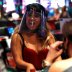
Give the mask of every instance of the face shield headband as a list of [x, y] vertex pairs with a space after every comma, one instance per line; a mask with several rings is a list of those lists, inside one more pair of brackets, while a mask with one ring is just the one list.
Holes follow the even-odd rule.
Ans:
[[[41, 10], [41, 12], [36, 12], [36, 16], [40, 16], [41, 19], [41, 22], [40, 22], [41, 23], [36, 30], [30, 30], [30, 29], [28, 29], [28, 27], [26, 26], [26, 16], [29, 14], [29, 15], [32, 15], [29, 12], [31, 12], [31, 11], [28, 11], [26, 10], [26, 13], [23, 16], [21, 23], [20, 23], [20, 32], [27, 31], [28, 32], [36, 33], [37, 32], [40, 36], [44, 37], [46, 35], [46, 19], [47, 17], [45, 16], [45, 12]], [[37, 13], [39, 13], [39, 15], [37, 15]], [[33, 10], [32, 10], [33, 11]], [[35, 12], [35, 11], [34, 11]]]
[[45, 37], [46, 36], [47, 26], [46, 28], [46, 23], [47, 19], [46, 16], [45, 16], [43, 11], [41, 11], [41, 22], [40, 33], [42, 37]]

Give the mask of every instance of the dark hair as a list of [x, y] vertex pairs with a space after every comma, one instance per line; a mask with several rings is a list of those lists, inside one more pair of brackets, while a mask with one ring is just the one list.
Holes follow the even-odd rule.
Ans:
[[20, 32], [27, 31], [31, 31], [27, 28], [26, 23], [26, 17], [27, 11], [28, 13], [31, 9], [35, 8], [36, 12], [39, 12], [41, 15], [41, 23], [37, 29], [38, 30], [33, 31], [39, 34], [38, 35], [42, 37], [46, 37], [47, 31], [46, 24], [48, 13], [48, 11], [41, 5], [37, 3], [32, 3], [34, 4], [30, 4], [26, 6], [26, 10], [25, 15], [24, 13], [20, 26], [21, 24], [20, 28]]
[[64, 44], [66, 40], [67, 37], [68, 41], [68, 44], [67, 42], [66, 47], [64, 45], [63, 48], [64, 46], [63, 50], [64, 48], [62, 55], [63, 60], [64, 59], [69, 58], [68, 51], [69, 44], [72, 43], [72, 20], [69, 21], [64, 23], [63, 28], [62, 26], [62, 31], [64, 38]]
[[69, 21], [64, 23], [66, 24], [63, 25], [62, 31], [63, 35], [63, 36], [68, 38], [68, 40], [72, 42], [72, 20]]

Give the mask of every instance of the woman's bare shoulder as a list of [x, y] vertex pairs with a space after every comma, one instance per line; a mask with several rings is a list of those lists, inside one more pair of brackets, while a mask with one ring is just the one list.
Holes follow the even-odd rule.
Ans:
[[49, 72], [61, 72], [60, 68], [61, 64], [61, 61], [56, 61], [56, 62], [52, 64], [49, 70]]
[[68, 68], [72, 66], [72, 59], [71, 61], [68, 59], [64, 60], [56, 61], [57, 62], [53, 63], [49, 70], [49, 72], [62, 72]]
[[18, 33], [14, 33], [11, 37], [12, 40], [16, 39], [18, 37]]
[[15, 43], [16, 42], [17, 43], [22, 41], [20, 35], [18, 33], [14, 33], [11, 38], [11, 43]]

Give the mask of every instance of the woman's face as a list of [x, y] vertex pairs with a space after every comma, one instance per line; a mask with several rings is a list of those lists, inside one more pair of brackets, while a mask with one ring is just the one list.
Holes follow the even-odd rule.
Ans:
[[37, 29], [40, 23], [41, 18], [40, 20], [41, 16], [40, 13], [33, 11], [29, 11], [31, 12], [27, 12], [26, 19], [26, 25], [30, 30], [34, 30]]

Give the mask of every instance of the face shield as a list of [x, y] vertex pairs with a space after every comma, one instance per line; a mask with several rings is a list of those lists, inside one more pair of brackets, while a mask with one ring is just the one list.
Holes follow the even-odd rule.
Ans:
[[[29, 32], [33, 32], [34, 33], [35, 32], [41, 35], [42, 36], [44, 36], [46, 33], [45, 34], [46, 30], [46, 23], [47, 19], [48, 11], [46, 11], [44, 7], [39, 4], [29, 4], [31, 5], [27, 5], [26, 8], [25, 14], [23, 16], [22, 20], [20, 24], [20, 32], [26, 31]], [[37, 29], [33, 31], [28, 29], [28, 27], [26, 25], [26, 18], [27, 16], [31, 17], [34, 16], [35, 18], [40, 17], [40, 24]], [[32, 25], [35, 23], [32, 21], [31, 24]], [[33, 13], [34, 13], [34, 14], [33, 15]]]

